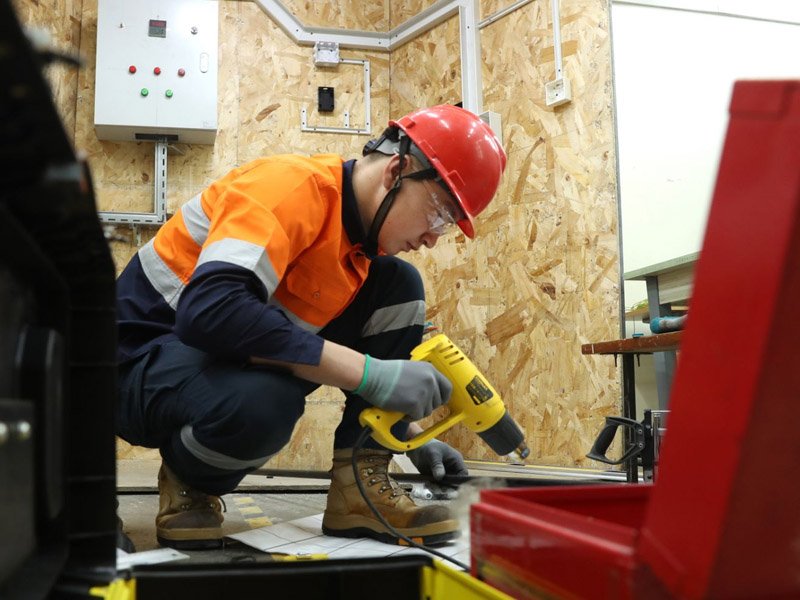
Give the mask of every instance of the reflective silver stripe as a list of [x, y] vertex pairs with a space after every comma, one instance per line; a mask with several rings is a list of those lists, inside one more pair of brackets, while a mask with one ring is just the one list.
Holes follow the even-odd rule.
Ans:
[[137, 252], [144, 272], [151, 284], [156, 290], [173, 309], [176, 309], [179, 297], [184, 287], [184, 285], [180, 278], [172, 271], [158, 254], [154, 247], [154, 240], [151, 240]]
[[384, 332], [396, 330], [415, 325], [424, 325], [425, 317], [425, 304], [423, 300], [416, 300], [408, 302], [389, 306], [381, 308], [375, 311], [366, 323], [362, 331], [362, 336], [364, 337]]
[[193, 427], [190, 425], [185, 425], [181, 430], [180, 436], [183, 444], [189, 452], [199, 460], [209, 465], [220, 469], [231, 470], [242, 470], [250, 468], [257, 468], [265, 464], [273, 455], [269, 455], [259, 458], [247, 460], [242, 460], [227, 456], [212, 450], [199, 443], [193, 434]]
[[210, 222], [202, 207], [201, 196], [199, 193], [181, 207], [181, 212], [184, 223], [189, 234], [198, 246], [202, 246], [207, 238]]
[[212, 261], [220, 261], [230, 263], [253, 271], [264, 285], [269, 296], [272, 296], [278, 285], [279, 281], [264, 247], [248, 242], [232, 238], [226, 238], [211, 244], [203, 249], [198, 259], [197, 266]]
[[284, 306], [275, 298], [271, 297], [268, 303], [280, 309], [292, 323], [305, 330], [312, 333], [318, 333], [323, 327], [313, 325], [305, 321]]

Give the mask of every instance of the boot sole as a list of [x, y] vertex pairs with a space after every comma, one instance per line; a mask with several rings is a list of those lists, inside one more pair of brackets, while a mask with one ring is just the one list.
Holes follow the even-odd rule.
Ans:
[[181, 530], [157, 531], [157, 541], [161, 546], [186, 550], [199, 549], [215, 549], [223, 547], [223, 535], [221, 530], [209, 529], [189, 529]]
[[173, 540], [160, 537], [162, 536], [157, 536], [158, 543], [163, 547], [167, 547], [182, 550], [197, 550], [218, 549], [223, 547], [223, 539], [191, 540]]
[[[405, 546], [410, 545], [406, 541], [387, 531], [383, 525], [373, 519], [357, 515], [351, 515], [328, 520], [327, 524], [323, 521], [322, 532], [326, 535], [349, 538], [362, 538], [366, 537], [386, 543]], [[453, 540], [460, 536], [457, 520], [450, 519], [429, 525], [413, 528], [396, 528], [399, 533], [420, 544], [430, 546], [442, 544]]]

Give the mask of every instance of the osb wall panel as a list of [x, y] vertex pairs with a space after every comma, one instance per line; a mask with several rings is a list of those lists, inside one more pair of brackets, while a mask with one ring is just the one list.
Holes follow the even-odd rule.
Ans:
[[[81, 0], [12, 0], [12, 5], [21, 23], [26, 27], [44, 34], [54, 48], [76, 55], [80, 49], [81, 35]], [[75, 124], [75, 109], [78, 80], [78, 69], [60, 62], [46, 68], [45, 74], [53, 92], [56, 107], [62, 119], [69, 138], [73, 139]]]
[[309, 0], [284, 0], [283, 5], [304, 25], [314, 27], [337, 28], [385, 33], [433, 5], [436, 0], [386, 0], [382, 2], [365, 2], [361, 0], [348, 0], [336, 2], [313, 2]]
[[[591, 340], [619, 337], [617, 220], [607, 4], [598, 0], [561, 1], [563, 50], [566, 73], [572, 81], [574, 102], [554, 110], [544, 105], [543, 84], [554, 76], [554, 56], [548, 3], [533, 2], [481, 30], [484, 109], [501, 113], [504, 143], [510, 161], [496, 200], [478, 220], [478, 238], [469, 244], [462, 234], [453, 233], [415, 260], [428, 284], [429, 318], [464, 350], [498, 390], [526, 434], [534, 463], [591, 466], [585, 457], [606, 415], [619, 413], [618, 375], [611, 358], [581, 356], [580, 345]], [[458, 31], [455, 17], [432, 34], [392, 52], [392, 112], [400, 114], [411, 108], [460, 97], [460, 82], [448, 82], [443, 95], [441, 78], [431, 87], [420, 77], [439, 47], [447, 46], [449, 56], [458, 56]], [[495, 458], [478, 437], [461, 427], [442, 436], [471, 458]], [[505, 5], [486, 2], [481, 12], [488, 16]]]
[[[481, 19], [486, 18], [514, 4], [516, 0], [478, 0], [479, 8]], [[540, 4], [547, 4], [549, 7], [549, 3], [538, 0], [532, 0], [533, 2], [537, 2]]]
[[[343, 126], [344, 111], [349, 111], [351, 127], [358, 128], [365, 126], [363, 67], [346, 64], [333, 69], [315, 69], [310, 48], [296, 46], [255, 3], [224, 1], [220, 2], [218, 134], [214, 146], [177, 144], [168, 151], [168, 212], [174, 212], [178, 206], [231, 169], [263, 155], [287, 152], [313, 153], [334, 152], [349, 157], [357, 157], [368, 136], [308, 133], [300, 131], [301, 109], [307, 106], [309, 125]], [[97, 140], [93, 126], [97, 0], [83, 1], [81, 50], [88, 62], [80, 74], [76, 123], [77, 145], [87, 151], [94, 176], [101, 210], [151, 212], [153, 204], [153, 145], [142, 143], [116, 143]], [[333, 432], [343, 405], [340, 391], [323, 387], [309, 398], [305, 413], [289, 446], [269, 463], [277, 466], [327, 469], [330, 465]], [[342, 57], [370, 61], [373, 131], [381, 131], [389, 117], [389, 60], [386, 54], [342, 50]], [[111, 248], [118, 268], [122, 268], [139, 247], [153, 236], [153, 229], [142, 229], [137, 234], [120, 227]], [[316, 113], [317, 86], [333, 86], [336, 91], [336, 111], [330, 116]], [[155, 451], [118, 444], [119, 458], [154, 457]], [[343, 22], [343, 27], [364, 28], [359, 22]]]
[[434, 4], [436, 0], [405, 0], [401, 2], [389, 0], [390, 12], [389, 19], [390, 17], [391, 28], [397, 27], [429, 7]]
[[392, 115], [400, 116], [421, 106], [447, 103], [452, 104], [461, 101], [461, 89], [459, 23], [457, 18], [452, 18], [406, 44], [392, 53], [391, 58], [392, 81], [391, 88], [391, 109]]
[[365, 2], [361, 0], [340, 0], [336, 2], [323, 2], [307, 0], [284, 0], [283, 4], [298, 20], [306, 26], [314, 27], [337, 28], [376, 32], [386, 32], [389, 28], [390, 2]]

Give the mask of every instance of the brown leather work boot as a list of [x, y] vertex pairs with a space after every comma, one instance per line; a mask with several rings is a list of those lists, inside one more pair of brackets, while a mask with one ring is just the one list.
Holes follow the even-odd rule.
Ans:
[[[357, 459], [358, 472], [368, 497], [388, 523], [404, 535], [419, 543], [427, 545], [444, 543], [458, 536], [458, 522], [451, 518], [448, 508], [439, 505], [417, 506], [405, 490], [401, 488], [389, 477], [388, 468], [392, 456], [389, 451], [365, 449], [358, 452]], [[389, 531], [372, 512], [364, 500], [355, 481], [351, 460], [352, 449], [334, 450], [332, 474], [321, 531], [327, 535], [342, 537], [370, 537], [383, 542], [407, 545], [405, 541]]]
[[222, 503], [219, 497], [209, 495], [189, 487], [179, 480], [166, 464], [162, 463], [158, 476], [160, 500], [160, 509], [155, 521], [156, 525], [157, 540], [161, 545], [178, 549], [208, 549], [221, 547], [223, 542], [222, 524], [224, 519], [222, 512]]

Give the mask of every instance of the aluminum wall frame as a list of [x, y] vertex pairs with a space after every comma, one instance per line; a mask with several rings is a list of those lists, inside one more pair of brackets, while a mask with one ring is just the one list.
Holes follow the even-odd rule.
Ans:
[[[479, 7], [478, 0], [439, 0], [423, 11], [386, 33], [304, 26], [284, 5], [280, 0], [253, 0], [297, 44], [311, 46], [320, 41], [337, 42], [341, 47], [382, 52], [391, 52], [454, 16], [458, 15], [460, 23], [462, 86], [462, 103], [465, 108], [477, 114], [482, 112], [481, 54], [479, 35], [479, 29], [514, 11], [507, 9], [478, 23]], [[512, 5], [514, 10], [526, 4], [532, 0], [522, 0]]]

